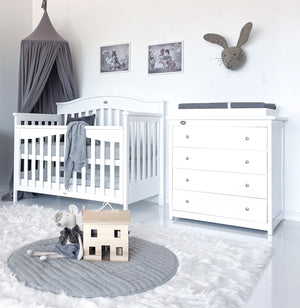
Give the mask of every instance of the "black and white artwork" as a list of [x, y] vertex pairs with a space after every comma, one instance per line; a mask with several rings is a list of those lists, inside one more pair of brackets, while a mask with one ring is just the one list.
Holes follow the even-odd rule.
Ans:
[[174, 42], [172, 43], [168, 43], [156, 45], [150, 45], [148, 48], [148, 74], [164, 73], [179, 72], [183, 71], [183, 42]]
[[126, 43], [128, 44], [123, 44], [107, 46], [101, 46], [100, 49], [100, 73], [112, 72], [129, 71], [129, 62], [130, 54], [129, 56], [130, 48], [130, 44]]

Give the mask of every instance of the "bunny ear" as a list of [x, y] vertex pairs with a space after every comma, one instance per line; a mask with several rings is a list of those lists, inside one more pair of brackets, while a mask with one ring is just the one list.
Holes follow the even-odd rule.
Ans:
[[72, 204], [70, 204], [68, 208], [69, 208], [69, 210], [72, 214], [77, 215], [78, 213], [78, 207], [76, 205]]
[[59, 222], [62, 216], [62, 213], [61, 212], [57, 212], [54, 217], [54, 221], [57, 222]]
[[250, 22], [249, 22], [245, 24], [240, 33], [240, 35], [237, 45], [237, 47], [240, 47], [245, 44], [248, 40], [252, 27], [252, 23]]
[[221, 36], [217, 34], [216, 34], [209, 33], [204, 35], [204, 39], [207, 40], [207, 41], [212, 43], [217, 44], [223, 47], [224, 49], [228, 47], [228, 45], [224, 37]]

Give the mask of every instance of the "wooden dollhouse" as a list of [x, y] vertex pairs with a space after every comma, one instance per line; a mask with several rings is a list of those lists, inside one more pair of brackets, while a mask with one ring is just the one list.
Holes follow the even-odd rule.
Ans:
[[128, 261], [129, 257], [129, 238], [130, 210], [86, 210], [85, 206], [83, 206], [82, 213], [83, 246], [84, 252], [83, 259], [93, 261]]

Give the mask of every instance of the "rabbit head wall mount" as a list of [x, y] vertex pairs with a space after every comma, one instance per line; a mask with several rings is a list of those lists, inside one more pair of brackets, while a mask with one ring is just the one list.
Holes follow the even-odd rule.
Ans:
[[233, 70], [237, 69], [243, 65], [246, 59], [246, 56], [244, 52], [241, 47], [247, 42], [252, 28], [252, 23], [248, 21], [241, 30], [237, 45], [238, 46], [232, 47], [228, 47], [227, 42], [223, 36], [217, 34], [209, 33], [204, 35], [204, 39], [212, 43], [220, 45], [223, 49], [221, 56], [223, 63], [227, 69]]

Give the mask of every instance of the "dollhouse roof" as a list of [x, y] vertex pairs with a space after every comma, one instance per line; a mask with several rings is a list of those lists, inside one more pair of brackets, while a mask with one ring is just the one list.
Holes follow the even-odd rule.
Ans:
[[108, 224], [130, 224], [130, 211], [128, 210], [117, 211], [111, 210], [100, 210], [102, 211], [87, 210], [83, 209], [82, 214], [82, 224], [87, 223]]

